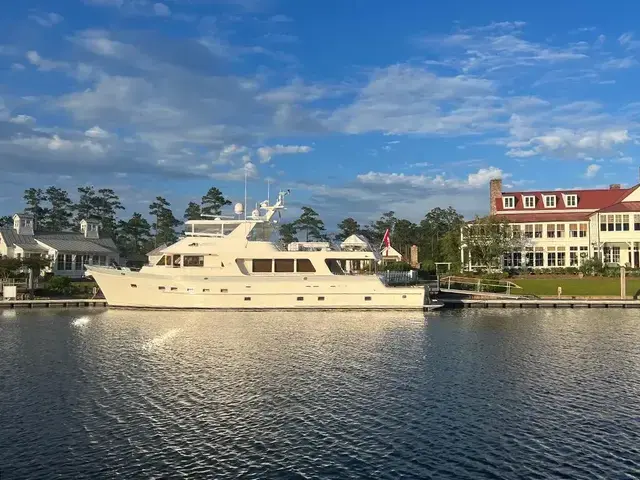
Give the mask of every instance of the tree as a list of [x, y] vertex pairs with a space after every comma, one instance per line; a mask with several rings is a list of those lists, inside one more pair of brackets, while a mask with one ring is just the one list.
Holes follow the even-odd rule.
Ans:
[[353, 218], [350, 217], [343, 220], [337, 226], [340, 231], [336, 236], [336, 239], [343, 241], [351, 235], [359, 233], [361, 229], [359, 223]]
[[363, 232], [365, 235], [373, 245], [377, 246], [381, 244], [386, 230], [392, 231], [397, 221], [394, 210], [385, 213], [377, 220], [371, 223]]
[[202, 205], [201, 214], [206, 215], [220, 215], [224, 206], [231, 205], [231, 201], [225, 198], [220, 190], [216, 187], [211, 187], [207, 193], [203, 196], [201, 201]]
[[502, 256], [506, 253], [522, 249], [524, 243], [522, 238], [518, 235], [514, 235], [514, 232], [509, 222], [498, 217], [491, 215], [484, 217], [477, 217], [474, 221], [463, 228], [463, 244], [472, 263], [477, 265], [481, 265], [488, 270], [502, 267], [501, 262]]
[[170, 207], [171, 204], [165, 199], [163, 197], [157, 196], [155, 201], [150, 204], [150, 214], [157, 220], [151, 225], [155, 233], [155, 245], [166, 243], [168, 244], [173, 243], [177, 240], [177, 236], [175, 229], [181, 222], [177, 219], [175, 217]]
[[140, 254], [144, 252], [151, 238], [151, 226], [147, 220], [138, 212], [134, 212], [132, 216], [128, 221], [119, 221], [119, 247], [124, 254], [132, 253]]
[[12, 258], [5, 257], [0, 259], [0, 279], [7, 279], [17, 275], [19, 271], [22, 266], [21, 260]]
[[12, 228], [13, 226], [13, 220], [11, 216], [0, 216], [0, 228]]
[[[419, 235], [420, 259], [422, 263], [426, 265], [441, 261], [452, 262], [459, 262], [460, 229], [464, 223], [464, 217], [451, 207], [444, 209], [437, 207], [427, 213], [419, 226]], [[451, 243], [455, 238], [455, 243], [458, 247], [455, 254]]]
[[95, 216], [95, 209], [97, 201], [96, 194], [93, 186], [85, 186], [81, 187], [78, 187], [79, 199], [77, 204], [75, 204], [74, 208], [76, 215], [74, 220], [75, 228], [79, 230], [81, 221]]
[[194, 202], [189, 202], [184, 214], [184, 219], [187, 220], [193, 220], [200, 219], [201, 217], [201, 209], [200, 205]]
[[93, 200], [95, 207], [95, 213], [101, 220], [102, 233], [113, 238], [117, 238], [117, 214], [118, 210], [124, 210], [124, 206], [122, 204], [118, 195], [111, 189], [102, 188], [98, 190], [98, 194]]
[[409, 220], [403, 219], [397, 219], [395, 222], [391, 236], [391, 244], [397, 251], [406, 256], [408, 255], [408, 251], [411, 246], [417, 243], [418, 239], [418, 226]]
[[279, 227], [279, 233], [281, 242], [283, 243], [285, 247], [289, 244], [298, 241], [298, 238], [296, 236], [297, 231], [295, 223], [282, 223]]
[[34, 216], [34, 230], [37, 229], [46, 222], [46, 216], [48, 212], [46, 208], [42, 204], [47, 201], [47, 196], [43, 190], [39, 188], [30, 188], [25, 191], [23, 197], [27, 205], [24, 211]]
[[325, 238], [324, 231], [325, 233], [325, 227], [317, 212], [309, 207], [303, 206], [301, 216], [296, 220], [293, 223], [297, 231], [302, 230], [306, 232], [306, 241], [309, 241], [309, 239], [322, 240]]
[[72, 227], [73, 203], [70, 199], [68, 194], [65, 190], [52, 186], [46, 189], [46, 196], [50, 204], [50, 207], [43, 226], [50, 231], [64, 231], [68, 230]]

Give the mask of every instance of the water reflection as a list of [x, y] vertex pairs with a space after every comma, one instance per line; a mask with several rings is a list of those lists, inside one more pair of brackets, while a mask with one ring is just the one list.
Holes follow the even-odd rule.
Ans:
[[632, 311], [465, 311], [430, 314], [367, 312], [227, 312], [71, 311], [19, 312], [17, 318], [0, 317], [0, 396], [0, 424], [9, 426], [0, 437], [0, 478], [50, 477], [53, 473], [69, 478], [139, 477], [274, 478], [310, 477], [329, 478], [430, 478], [510, 478], [609, 477], [640, 469], [638, 411], [640, 382], [640, 316]]

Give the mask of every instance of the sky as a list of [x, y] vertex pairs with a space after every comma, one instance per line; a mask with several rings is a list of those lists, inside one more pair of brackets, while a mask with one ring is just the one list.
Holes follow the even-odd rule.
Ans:
[[212, 186], [218, 186], [233, 202], [243, 201], [246, 171], [250, 202], [260, 201], [280, 189], [292, 189], [284, 220], [297, 217], [301, 204], [315, 208], [330, 225], [349, 215], [364, 223], [386, 211], [418, 222], [430, 208], [452, 206], [469, 218], [488, 211], [488, 181], [501, 176], [506, 190], [590, 188], [638, 182], [640, 98], [640, 30], [636, 33], [639, 2], [581, 2], [578, 9], [566, 2], [450, 1], [437, 4], [422, 1], [336, 0], [89, 0], [39, 1], [3, 2], [0, 18], [0, 215], [20, 210], [24, 188], [56, 185], [74, 192], [80, 184], [113, 189], [122, 197], [128, 216], [135, 211], [146, 213], [156, 194], [168, 198], [180, 218], [188, 201], [197, 201]]

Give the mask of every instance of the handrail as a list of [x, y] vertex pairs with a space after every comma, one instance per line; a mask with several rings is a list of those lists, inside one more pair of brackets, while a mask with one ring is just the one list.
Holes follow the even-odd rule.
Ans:
[[[447, 290], [451, 290], [451, 284], [471, 285], [476, 286], [474, 290], [469, 289], [469, 291], [475, 291], [479, 292], [482, 291], [482, 287], [494, 287], [505, 288], [507, 294], [511, 294], [511, 289], [521, 289], [523, 288], [511, 281], [500, 279], [496, 280], [468, 277], [448, 276], [440, 279], [440, 287], [444, 288], [446, 284]], [[489, 283], [492, 281], [501, 282], [499, 283]]]

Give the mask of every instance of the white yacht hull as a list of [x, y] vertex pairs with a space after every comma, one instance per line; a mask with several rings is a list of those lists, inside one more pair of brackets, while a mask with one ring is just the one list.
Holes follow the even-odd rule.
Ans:
[[110, 307], [165, 309], [211, 309], [244, 310], [298, 309], [383, 310], [421, 310], [439, 308], [442, 304], [430, 302], [424, 286], [392, 287], [383, 284], [376, 276], [353, 276], [349, 275], [327, 276], [308, 276], [274, 275], [243, 277], [168, 276], [100, 267], [91, 267], [86, 271], [98, 284]]

